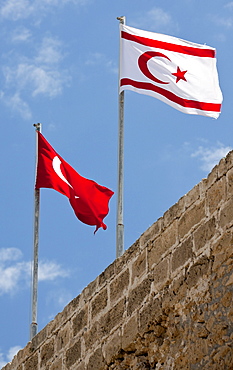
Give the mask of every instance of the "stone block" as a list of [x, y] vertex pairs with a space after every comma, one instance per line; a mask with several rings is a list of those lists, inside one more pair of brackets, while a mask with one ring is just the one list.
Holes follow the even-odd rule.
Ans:
[[57, 353], [65, 347], [67, 346], [70, 340], [71, 328], [70, 322], [68, 322], [64, 327], [60, 328], [60, 329], [57, 334], [55, 344], [56, 351]]
[[233, 196], [222, 208], [220, 214], [220, 225], [221, 227], [230, 226], [233, 224]]
[[107, 306], [108, 300], [108, 295], [107, 288], [103, 288], [98, 294], [94, 296], [93, 300], [91, 302], [91, 315], [92, 319], [101, 311]]
[[214, 236], [215, 236], [217, 231], [216, 228], [216, 221], [214, 217], [213, 217], [203, 224], [202, 223], [194, 233], [194, 242], [195, 250], [197, 251], [202, 248], [205, 247], [206, 243]]
[[226, 197], [226, 180], [225, 175], [224, 177], [217, 181], [208, 189], [207, 194], [207, 205], [210, 215], [216, 211], [220, 204], [224, 202]]
[[149, 302], [145, 305], [143, 305], [143, 306], [139, 313], [139, 330], [140, 334], [145, 333], [145, 332], [150, 330], [150, 326], [159, 321], [162, 313], [162, 309], [161, 300], [158, 298], [151, 298]]
[[177, 220], [174, 220], [172, 224], [164, 230], [163, 234], [162, 235], [162, 240], [163, 248], [164, 252], [168, 251], [169, 249], [177, 243], [178, 232], [177, 225]]
[[163, 218], [163, 227], [165, 228], [169, 226], [174, 220], [180, 217], [184, 210], [185, 205], [185, 201], [183, 196], [179, 201], [172, 206], [164, 213]]
[[98, 276], [95, 280], [90, 283], [89, 284], [87, 287], [85, 287], [80, 296], [80, 301], [83, 300], [85, 304], [90, 298], [92, 298], [95, 293], [96, 292], [98, 288], [98, 283], [99, 279]]
[[141, 282], [138, 286], [131, 291], [129, 293], [128, 297], [127, 314], [130, 316], [135, 310], [136, 309], [140, 308], [141, 305], [145, 298], [149, 295], [151, 287], [151, 279], [152, 278], [148, 277], [146, 279]]
[[115, 260], [115, 276], [116, 276], [122, 272], [124, 270], [125, 270], [129, 262], [130, 261], [139, 253], [140, 249], [140, 239], [138, 239], [132, 246], [125, 251], [123, 255]]
[[45, 326], [42, 330], [33, 337], [31, 343], [31, 350], [33, 350], [33, 351], [37, 348], [44, 342], [47, 337], [47, 326]]
[[66, 366], [68, 369], [73, 365], [79, 360], [80, 360], [81, 356], [81, 341], [79, 340], [73, 344], [66, 352], [65, 359]]
[[[229, 258], [233, 256], [233, 236], [231, 231], [230, 230], [226, 232], [213, 244], [212, 251], [213, 256], [215, 256], [214, 267], [217, 265], [216, 267], [218, 267], [225, 261]], [[220, 262], [220, 264], [219, 265], [216, 261], [216, 257], [218, 257], [218, 259]]]
[[84, 336], [85, 344], [86, 348], [90, 348], [97, 344], [101, 338], [101, 334], [98, 321], [97, 321], [93, 323], [92, 322], [91, 328], [88, 330], [84, 332]]
[[164, 258], [159, 264], [155, 266], [153, 272], [154, 284], [157, 289], [161, 288], [166, 281], [168, 280], [170, 273], [170, 256]]
[[113, 333], [114, 334], [106, 338], [106, 341], [103, 343], [102, 348], [104, 358], [108, 366], [116, 357], [117, 357], [122, 348], [121, 339], [121, 330], [117, 330], [117, 331]]
[[111, 305], [116, 301], [121, 298], [124, 294], [125, 290], [128, 288], [129, 284], [129, 270], [128, 268], [120, 274], [116, 276], [114, 280], [110, 283], [110, 299]]
[[88, 318], [88, 308], [86, 305], [81, 311], [77, 313], [72, 321], [73, 335], [74, 336], [75, 336], [82, 330], [87, 326]]
[[186, 194], [184, 198], [185, 198], [185, 207], [186, 209], [190, 207], [193, 203], [197, 202], [200, 197], [200, 185], [198, 184], [193, 188]]
[[32, 357], [27, 358], [24, 364], [24, 370], [36, 370], [40, 368], [39, 366], [38, 359], [38, 352], [37, 352], [31, 356]]
[[200, 279], [205, 275], [209, 274], [211, 267], [212, 263], [211, 260], [204, 256], [202, 257], [192, 265], [187, 273], [186, 282], [188, 289], [189, 289], [197, 284], [199, 280]]
[[62, 358], [59, 358], [57, 359], [47, 367], [49, 370], [62, 370], [62, 364], [63, 366]]
[[181, 217], [178, 223], [178, 232], [179, 238], [182, 238], [191, 231], [193, 227], [199, 224], [201, 220], [205, 218], [205, 199], [200, 202], [196, 204], [191, 208], [187, 210], [186, 211]]
[[42, 347], [40, 353], [40, 367], [45, 366], [48, 361], [51, 360], [55, 353], [54, 344], [54, 338], [52, 338], [52, 339], [46, 342]]
[[153, 241], [148, 249], [148, 266], [150, 270], [152, 269], [154, 264], [158, 264], [161, 259], [161, 254], [162, 256], [165, 252], [164, 245], [163, 245], [161, 236], [160, 236]]
[[115, 264], [114, 262], [108, 266], [99, 276], [99, 285], [100, 287], [105, 284], [112, 278], [114, 277], [115, 269]]
[[102, 336], [109, 335], [112, 329], [122, 324], [123, 319], [125, 311], [125, 300], [124, 298], [120, 301], [112, 308], [101, 317], [99, 322], [100, 328], [100, 335]]
[[100, 370], [104, 369], [105, 365], [104, 359], [101, 348], [97, 348], [94, 353], [90, 356], [86, 369], [89, 370]]
[[181, 245], [177, 247], [172, 255], [172, 264], [171, 262], [172, 268], [172, 272], [173, 272], [178, 268], [182, 266], [185, 266], [188, 261], [192, 258], [193, 254], [192, 250], [193, 248], [193, 242], [192, 237], [190, 237], [184, 241]]
[[138, 328], [137, 315], [133, 315], [123, 326], [122, 331], [122, 349], [125, 351], [134, 351], [135, 349], [135, 344], [136, 338], [138, 334]]
[[155, 237], [159, 235], [161, 231], [162, 218], [161, 220], [161, 218], [158, 220], [152, 225], [141, 235], [140, 240], [140, 245], [143, 249], [146, 246], [149, 241], [155, 239]]
[[147, 252], [145, 249], [144, 251], [140, 253], [137, 257], [137, 259], [133, 262], [132, 269], [132, 279], [131, 284], [133, 284], [135, 279], [139, 278], [140, 277], [145, 273], [146, 273], [147, 263]]
[[217, 181], [218, 177], [218, 166], [216, 165], [211, 171], [208, 175], [207, 178], [207, 188], [211, 187], [213, 184], [214, 183]]

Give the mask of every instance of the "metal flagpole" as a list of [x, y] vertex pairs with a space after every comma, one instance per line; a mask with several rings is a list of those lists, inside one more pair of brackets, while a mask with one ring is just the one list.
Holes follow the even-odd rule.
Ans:
[[[123, 188], [124, 166], [124, 90], [119, 95], [119, 110], [118, 133], [118, 192], [117, 215], [116, 250], [116, 258], [120, 257], [124, 252], [124, 235], [123, 212]], [[123, 16], [117, 18], [121, 24], [125, 24], [125, 17]], [[119, 84], [120, 82], [120, 72], [119, 74]], [[119, 72], [120, 70], [120, 61], [119, 63]], [[121, 52], [121, 44], [120, 46], [120, 54]]]
[[[34, 192], [34, 248], [33, 259], [32, 282], [32, 291], [31, 312], [31, 316], [32, 320], [30, 330], [30, 341], [37, 333], [37, 304], [38, 282], [38, 252], [39, 230], [39, 219], [40, 197], [40, 189], [35, 189]], [[36, 166], [37, 168], [38, 154], [38, 135], [36, 135]], [[36, 131], [41, 132], [41, 125], [42, 124], [38, 123], [34, 125]]]

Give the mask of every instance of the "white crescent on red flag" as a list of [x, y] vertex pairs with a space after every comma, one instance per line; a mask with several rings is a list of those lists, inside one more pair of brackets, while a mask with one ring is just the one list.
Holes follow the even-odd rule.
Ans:
[[92, 180], [87, 179], [78, 174], [52, 147], [40, 132], [38, 132], [38, 157], [36, 179], [35, 188], [51, 188], [59, 192], [68, 197], [71, 205], [78, 219], [87, 225], [96, 225], [96, 232], [101, 226], [104, 230], [108, 227], [104, 224], [103, 220], [109, 212], [109, 208], [108, 204], [110, 199], [114, 193], [112, 190], [100, 185]]
[[211, 47], [190, 42], [170, 36], [141, 30], [120, 24], [121, 49], [120, 54], [120, 92], [124, 90], [131, 90], [154, 97], [185, 113], [201, 115], [218, 118], [221, 110], [222, 94], [219, 85], [218, 75], [216, 65], [216, 53], [215, 49]]

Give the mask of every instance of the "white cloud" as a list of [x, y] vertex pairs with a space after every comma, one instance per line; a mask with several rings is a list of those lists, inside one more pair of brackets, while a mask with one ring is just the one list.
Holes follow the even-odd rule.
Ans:
[[15, 103], [17, 106], [17, 96], [20, 100], [20, 92], [24, 90], [26, 91], [30, 91], [33, 97], [41, 94], [52, 98], [62, 93], [63, 85], [68, 83], [69, 79], [67, 72], [59, 69], [59, 63], [63, 58], [61, 50], [61, 43], [57, 40], [50, 37], [45, 37], [34, 58], [30, 59], [28, 58], [24, 58], [15, 65], [10, 67], [8, 66], [3, 67], [3, 72], [7, 87], [11, 89], [12, 85], [17, 87], [17, 92], [15, 97], [16, 101]]
[[22, 253], [19, 249], [15, 248], [3, 248], [5, 249], [0, 249], [0, 263], [3, 262], [9, 261], [14, 261], [20, 259], [22, 257]]
[[232, 28], [233, 24], [233, 17], [229, 16], [221, 17], [217, 16], [213, 16], [212, 19], [212, 20], [216, 25], [221, 26], [228, 29], [231, 28]]
[[[15, 248], [2, 248], [0, 251], [0, 295], [5, 294], [11, 294], [16, 293], [19, 288], [22, 287], [28, 286], [31, 281], [31, 262], [27, 261], [19, 261], [23, 257], [22, 253], [19, 249]], [[38, 276], [39, 281], [51, 281], [60, 278], [68, 277], [70, 272], [64, 269], [59, 265], [55, 262], [51, 261], [39, 261]]]
[[228, 9], [233, 9], [233, 2], [228, 2], [230, 3], [227, 3], [224, 7]]
[[91, 53], [85, 63], [88, 66], [100, 66], [104, 67], [108, 70], [113, 73], [118, 73], [118, 68], [114, 61], [111, 60], [106, 57], [107, 56], [101, 53], [97, 52], [95, 53]]
[[201, 167], [200, 167], [203, 171], [208, 172], [210, 172], [216, 164], [218, 164], [221, 159], [226, 156], [226, 155], [232, 148], [228, 146], [224, 146], [223, 144], [219, 143], [216, 144], [218, 145], [211, 147], [207, 147], [199, 146], [199, 147], [195, 152], [191, 154], [191, 157], [195, 157], [199, 158], [202, 163]]
[[1, 99], [5, 104], [7, 106], [13, 111], [18, 112], [21, 116], [23, 118], [27, 120], [31, 119], [32, 118], [32, 114], [28, 104], [21, 98], [19, 93], [17, 92], [12, 96], [8, 96], [8, 97], [4, 94]]
[[61, 268], [61, 266], [54, 262], [43, 262], [39, 263], [38, 273], [38, 277], [39, 281], [52, 280], [53, 280], [59, 277], [67, 277], [69, 276], [69, 272]]
[[136, 27], [142, 28], [147, 30], [151, 30], [155, 32], [168, 32], [177, 33], [179, 28], [177, 23], [176, 23], [168, 12], [166, 12], [161, 8], [157, 7], [153, 7], [153, 8], [142, 15], [138, 15], [134, 20], [132, 24]]
[[21, 18], [26, 18], [30, 15], [33, 10], [33, 6], [31, 5], [29, 0], [6, 0], [1, 4], [0, 9], [0, 13], [3, 18], [11, 19], [13, 20], [17, 20]]
[[0, 368], [4, 367], [7, 363], [12, 361], [13, 358], [22, 347], [18, 346], [13, 346], [15, 347], [11, 347], [8, 351], [8, 352], [4, 357], [4, 354], [2, 353], [0, 353]]
[[39, 49], [38, 54], [35, 58], [35, 62], [38, 63], [48, 65], [56, 64], [60, 62], [63, 58], [63, 56], [61, 50], [62, 45], [60, 41], [57, 39], [50, 37], [44, 37], [42, 41], [41, 47]]
[[71, 3], [74, 5], [78, 5], [82, 6], [89, 2], [89, 0], [6, 0], [1, 2], [0, 9], [0, 16], [5, 19], [8, 19], [16, 21], [22, 19], [26, 19], [29, 17], [36, 16], [37, 19], [41, 18], [56, 7], [64, 6], [69, 3]]
[[[32, 114], [29, 105], [23, 95], [30, 96], [34, 98], [40, 95], [51, 98], [53, 98], [61, 94], [65, 85], [67, 85], [70, 81], [70, 77], [67, 71], [61, 68], [60, 64], [64, 57], [62, 50], [62, 45], [60, 41], [51, 37], [44, 37], [39, 47], [35, 51], [35, 55], [31, 58], [19, 57], [13, 58], [11, 54], [11, 61], [2, 67], [3, 76], [5, 80], [5, 86], [0, 94], [0, 98], [11, 110], [20, 114], [23, 118], [28, 120], [32, 118]], [[13, 95], [12, 93], [12, 89], [14, 89]]]
[[7, 355], [7, 360], [10, 362], [13, 358], [18, 352], [22, 347], [18, 346], [13, 346], [15, 347], [11, 347], [8, 352]]
[[11, 40], [13, 42], [24, 42], [29, 41], [32, 35], [30, 30], [24, 27], [22, 27], [15, 29], [13, 32]]
[[0, 353], [0, 368], [4, 367], [6, 365], [7, 361], [4, 360], [4, 356], [3, 353]]

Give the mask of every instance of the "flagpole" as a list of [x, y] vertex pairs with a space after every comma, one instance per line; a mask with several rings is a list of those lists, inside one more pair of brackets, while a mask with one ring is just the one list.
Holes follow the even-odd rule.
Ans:
[[[35, 189], [34, 192], [34, 245], [33, 256], [32, 279], [32, 290], [31, 313], [31, 318], [32, 320], [30, 330], [30, 341], [37, 333], [37, 306], [38, 284], [38, 253], [39, 231], [39, 220], [40, 198], [40, 189]], [[36, 165], [37, 167], [38, 155], [38, 136], [36, 133]], [[33, 125], [36, 129], [36, 132], [41, 132], [41, 125], [42, 124], [38, 123]]]
[[[120, 257], [124, 252], [124, 235], [123, 212], [123, 191], [124, 169], [124, 90], [119, 95], [119, 100], [118, 104], [119, 106], [118, 129], [118, 186], [117, 215], [116, 250], [116, 258]], [[125, 17], [123, 16], [117, 18], [121, 24], [125, 24]], [[120, 73], [120, 61], [119, 63], [119, 71]], [[120, 54], [121, 52], [121, 46], [120, 48]], [[119, 77], [121, 76], [119, 72]], [[120, 78], [119, 79], [120, 84]]]

